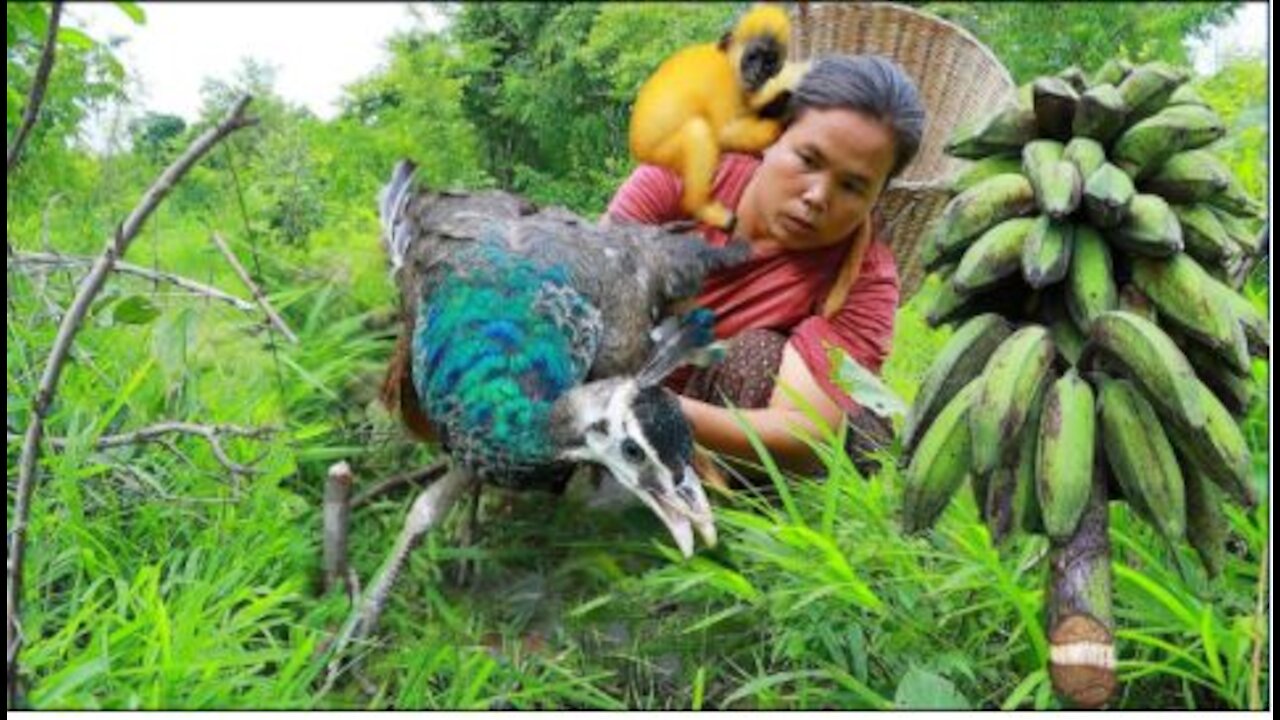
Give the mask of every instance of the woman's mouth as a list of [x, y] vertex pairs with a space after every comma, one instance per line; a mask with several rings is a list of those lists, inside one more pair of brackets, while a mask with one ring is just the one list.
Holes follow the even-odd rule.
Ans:
[[783, 226], [791, 233], [801, 235], [806, 235], [814, 232], [814, 225], [803, 219], [790, 215], [785, 214], [781, 217]]

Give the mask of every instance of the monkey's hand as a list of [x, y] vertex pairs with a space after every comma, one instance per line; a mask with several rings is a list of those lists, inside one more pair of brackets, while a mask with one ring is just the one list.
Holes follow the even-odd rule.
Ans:
[[759, 90], [748, 97], [748, 106], [754, 114], [759, 114], [781, 96], [789, 94], [794, 91], [800, 80], [810, 67], [810, 61], [802, 62], [787, 62], [780, 71], [767, 81]]

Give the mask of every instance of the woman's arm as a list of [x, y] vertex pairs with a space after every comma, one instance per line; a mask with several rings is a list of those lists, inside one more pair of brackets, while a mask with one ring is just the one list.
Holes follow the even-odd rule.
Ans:
[[[681, 396], [680, 401], [685, 414], [692, 424], [696, 441], [716, 452], [755, 462], [758, 458], [736, 415], [740, 413], [741, 420], [751, 427], [779, 465], [794, 472], [814, 472], [822, 469], [822, 464], [812, 449], [796, 436], [806, 434], [820, 441], [828, 431], [834, 432], [842, 418], [842, 410], [822, 389], [796, 350], [789, 344], [784, 347], [777, 384], [767, 408], [735, 411]], [[817, 428], [783, 388], [790, 389], [812, 407], [827, 427], [823, 429]]]

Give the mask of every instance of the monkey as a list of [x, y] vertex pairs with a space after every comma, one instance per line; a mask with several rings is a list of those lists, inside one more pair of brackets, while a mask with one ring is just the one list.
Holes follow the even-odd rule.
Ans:
[[699, 221], [732, 232], [737, 218], [710, 195], [721, 151], [758, 152], [774, 142], [781, 131], [786, 97], [809, 65], [784, 62], [790, 38], [790, 23], [785, 11], [775, 5], [754, 5], [719, 42], [687, 46], [666, 59], [640, 88], [632, 112], [629, 133], [629, 147], [636, 161], [666, 167], [683, 177], [682, 208]]

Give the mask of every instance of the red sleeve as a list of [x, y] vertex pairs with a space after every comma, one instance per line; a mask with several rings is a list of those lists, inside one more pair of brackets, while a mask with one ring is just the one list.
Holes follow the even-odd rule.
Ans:
[[652, 165], [640, 165], [617, 190], [606, 211], [611, 220], [637, 222], [647, 224], [663, 224], [681, 219], [685, 217], [680, 205], [681, 182], [673, 172], [661, 167]]
[[840, 347], [865, 368], [878, 375], [891, 349], [895, 314], [899, 297], [899, 284], [895, 260], [889, 248], [882, 242], [876, 241], [869, 246], [858, 275], [842, 308], [831, 317], [813, 316], [799, 323], [792, 333], [791, 342], [819, 384], [830, 397], [847, 412], [857, 410], [857, 404], [831, 380], [831, 363], [828, 355], [830, 346]]

